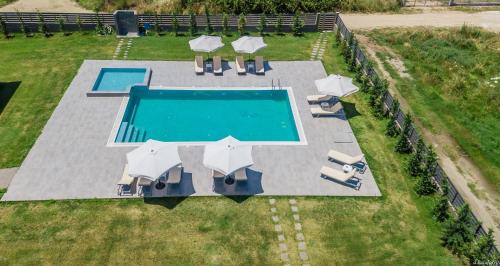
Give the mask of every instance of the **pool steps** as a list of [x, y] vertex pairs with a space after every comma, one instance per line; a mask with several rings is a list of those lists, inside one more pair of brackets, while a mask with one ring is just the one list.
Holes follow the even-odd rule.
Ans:
[[119, 131], [117, 135], [116, 142], [144, 142], [146, 138], [146, 131], [135, 127], [127, 122], [122, 122]]

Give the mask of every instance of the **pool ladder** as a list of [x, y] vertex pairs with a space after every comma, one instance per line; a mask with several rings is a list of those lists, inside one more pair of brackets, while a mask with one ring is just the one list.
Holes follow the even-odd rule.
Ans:
[[275, 87], [274, 83], [274, 79], [272, 79], [272, 85], [271, 83], [272, 89], [273, 90], [282, 90], [281, 84], [280, 83], [280, 79], [277, 80], [278, 84], [277, 85], [278, 88]]

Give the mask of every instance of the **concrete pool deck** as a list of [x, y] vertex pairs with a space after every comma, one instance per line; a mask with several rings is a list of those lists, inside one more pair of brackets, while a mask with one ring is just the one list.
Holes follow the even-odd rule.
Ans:
[[210, 73], [199, 76], [194, 73], [193, 62], [153, 61], [85, 60], [45, 127], [43, 131], [11, 182], [3, 201], [64, 199], [118, 198], [116, 182], [121, 178], [126, 160], [125, 154], [135, 147], [106, 147], [107, 142], [124, 97], [87, 97], [86, 93], [90, 90], [102, 67], [148, 67], [152, 69], [151, 86], [199, 87], [270, 87], [272, 79], [276, 85], [278, 78], [282, 87], [292, 87], [308, 145], [278, 146], [255, 146], [253, 152], [255, 163], [248, 172], [250, 180], [245, 184], [226, 185], [211, 178], [209, 170], [202, 165], [203, 146], [181, 146], [179, 150], [185, 171], [181, 185], [167, 188], [160, 191], [153, 190], [153, 196], [202, 196], [233, 195], [292, 195], [315, 196], [381, 196], [380, 192], [369, 168], [362, 174], [358, 174], [361, 180], [361, 186], [358, 190], [320, 177], [319, 169], [324, 165], [341, 170], [341, 165], [328, 161], [327, 153], [330, 148], [352, 155], [360, 154], [361, 150], [347, 120], [333, 117], [313, 118], [305, 96], [317, 93], [313, 80], [327, 77], [321, 61], [310, 61], [270, 62], [264, 77], [251, 74], [243, 76], [236, 75], [233, 64], [226, 65], [223, 76], [215, 76]]

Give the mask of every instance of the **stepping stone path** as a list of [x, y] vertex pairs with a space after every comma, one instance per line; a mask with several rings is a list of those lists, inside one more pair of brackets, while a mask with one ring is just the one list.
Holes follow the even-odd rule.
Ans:
[[[305, 241], [305, 237], [302, 229], [303, 229], [298, 212], [299, 212], [296, 199], [289, 199], [290, 209], [293, 215], [295, 235], [295, 237], [291, 237], [289, 241], [295, 241], [297, 245], [298, 254], [300, 259], [301, 264], [308, 265], [309, 257], [307, 253], [307, 249]], [[280, 223], [281, 220], [277, 212], [276, 199], [272, 198], [269, 199], [271, 219], [273, 223], [275, 232], [277, 232], [278, 236], [280, 255], [281, 261], [287, 265], [290, 263], [289, 248], [285, 241], [286, 240], [284, 231], [282, 226]]]
[[270, 209], [272, 216], [271, 218], [274, 224], [275, 230], [278, 234], [279, 248], [281, 253], [280, 255], [280, 259], [284, 262], [289, 262], [290, 258], [289, 259], [288, 248], [285, 242], [285, 237], [283, 233], [282, 225], [278, 222], [280, 221], [279, 216], [275, 213], [277, 212], [276, 205], [276, 199], [272, 198], [268, 200], [271, 207]]
[[325, 32], [321, 32], [321, 33], [313, 47], [311, 55], [310, 60], [321, 60], [323, 57], [327, 43], [327, 35]]
[[308, 257], [307, 250], [305, 241], [305, 237], [302, 230], [302, 225], [300, 222], [300, 217], [298, 213], [299, 210], [297, 204], [297, 200], [295, 199], [290, 199], [289, 201], [291, 212], [292, 210], [294, 221], [295, 221], [294, 226], [294, 228], [296, 232], [296, 236], [295, 238], [297, 242], [297, 247], [299, 251], [299, 256], [302, 262], [305, 263], [309, 260], [309, 255]]
[[121, 37], [117, 45], [117, 46], [113, 55], [113, 60], [115, 60], [119, 57], [120, 57], [121, 52], [123, 51], [123, 59], [127, 59], [128, 57], [129, 50], [132, 46], [133, 42], [133, 39], [128, 39], [125, 43], [125, 39]]

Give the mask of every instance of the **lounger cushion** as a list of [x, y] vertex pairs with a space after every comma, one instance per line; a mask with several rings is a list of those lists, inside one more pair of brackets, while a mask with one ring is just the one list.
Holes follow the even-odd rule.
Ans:
[[354, 177], [355, 172], [354, 170], [348, 173], [325, 166], [323, 166], [320, 171], [320, 173], [324, 176], [343, 182], [345, 182], [353, 177]]
[[346, 164], [355, 164], [363, 160], [364, 154], [362, 154], [355, 156], [351, 156], [340, 152], [335, 150], [330, 150], [328, 153], [328, 157], [336, 161]]
[[126, 164], [124, 168], [123, 174], [121, 179], [119, 180], [117, 184], [120, 185], [131, 185], [133, 183], [134, 179], [134, 177], [131, 177], [128, 173], [128, 164]]

